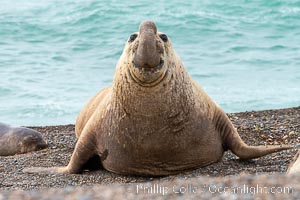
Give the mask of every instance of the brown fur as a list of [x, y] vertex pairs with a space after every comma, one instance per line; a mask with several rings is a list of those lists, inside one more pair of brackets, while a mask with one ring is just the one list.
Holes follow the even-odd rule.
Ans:
[[[121, 174], [150, 175], [156, 176], [174, 174], [187, 170], [204, 166], [221, 160], [224, 152], [229, 149], [243, 159], [254, 158], [278, 151], [292, 148], [288, 146], [252, 147], [247, 145], [242, 141], [234, 127], [222, 109], [191, 79], [179, 57], [173, 49], [170, 40], [164, 41], [160, 38], [162, 33], [156, 31], [156, 27], [153, 22], [142, 22], [137, 39], [127, 42], [122, 55], [117, 65], [113, 85], [99, 92], [83, 109], [79, 115], [76, 124], [76, 134], [79, 138], [70, 162], [67, 167], [57, 168], [28, 169], [27, 172], [66, 173], [79, 173], [90, 159], [98, 155], [101, 159], [101, 165], [107, 170]], [[152, 62], [146, 61], [147, 66], [140, 66], [141, 59], [146, 59], [142, 52], [148, 52], [152, 57], [154, 51], [160, 56], [161, 61]]]

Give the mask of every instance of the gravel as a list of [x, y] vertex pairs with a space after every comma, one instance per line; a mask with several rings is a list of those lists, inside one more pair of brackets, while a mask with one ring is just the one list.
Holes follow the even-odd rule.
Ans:
[[[98, 187], [109, 192], [113, 187], [117, 191], [124, 192], [123, 190], [130, 185], [135, 184], [152, 184], [156, 182], [168, 184], [175, 181], [192, 182], [196, 182], [202, 180], [208, 183], [212, 181], [225, 185], [230, 183], [254, 181], [259, 181], [261, 177], [270, 177], [271, 180], [278, 178], [284, 182], [294, 181], [295, 180], [279, 174], [285, 173], [289, 164], [296, 152], [296, 149], [288, 150], [276, 153], [260, 158], [247, 161], [240, 160], [233, 154], [229, 151], [225, 153], [222, 161], [199, 169], [182, 173], [177, 175], [157, 178], [145, 177], [125, 176], [112, 173], [105, 170], [93, 171], [87, 171], [81, 174], [73, 175], [50, 175], [28, 174], [21, 172], [25, 167], [40, 167], [63, 166], [67, 165], [73, 151], [76, 141], [74, 130], [74, 125], [66, 125], [62, 126], [29, 127], [42, 133], [49, 145], [49, 148], [40, 151], [12, 156], [0, 157], [0, 200], [5, 197], [1, 193], [5, 195], [25, 195], [34, 196], [36, 189], [53, 188], [64, 188], [62, 189], [43, 190], [44, 192], [61, 191], [56, 194], [71, 193], [81, 194], [85, 190], [81, 189], [87, 187], [91, 193], [95, 192]], [[299, 145], [300, 141], [300, 107], [286, 109], [246, 112], [240, 113], [228, 114], [243, 140], [250, 145], [263, 145], [282, 144]], [[267, 178], [263, 178], [267, 183], [273, 183]], [[23, 193], [19, 190], [33, 190]], [[299, 189], [299, 182], [295, 187]], [[299, 181], [299, 176], [295, 175]], [[123, 183], [123, 187], [118, 185]]]
[[300, 195], [300, 186], [299, 182], [300, 178], [299, 174], [288, 177], [281, 174], [274, 174], [270, 175], [261, 175], [257, 176], [249, 175], [245, 175], [229, 177], [211, 177], [201, 176], [196, 178], [182, 179], [176, 178], [171, 180], [155, 181], [144, 183], [131, 183], [123, 184], [99, 185], [75, 187], [69, 187], [57, 189], [44, 189], [37, 191], [33, 190], [29, 191], [7, 191], [0, 193], [0, 199], [14, 199], [18, 200], [22, 199], [31, 200], [75, 200], [113, 199], [117, 200], [134, 199], [149, 199], [153, 200], [170, 199], [220, 199], [224, 200], [235, 199], [278, 199], [282, 200], [286, 199], [291, 200], [293, 199], [298, 200]]

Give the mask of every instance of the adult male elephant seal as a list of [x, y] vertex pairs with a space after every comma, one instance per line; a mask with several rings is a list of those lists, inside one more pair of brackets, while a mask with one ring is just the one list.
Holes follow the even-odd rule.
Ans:
[[230, 150], [239, 157], [245, 159], [255, 158], [278, 151], [291, 148], [287, 146], [262, 146], [254, 147], [246, 145], [241, 139], [231, 122], [222, 109], [218, 107], [202, 89], [191, 79], [182, 62], [173, 49], [170, 41], [164, 33], [158, 32], [155, 24], [150, 21], [143, 21], [139, 27], [139, 31], [131, 35], [118, 62], [112, 86], [105, 88], [89, 101], [80, 114], [76, 123], [76, 135], [78, 139], [74, 152], [67, 167], [41, 168], [32, 168], [24, 171], [31, 172], [66, 173], [72, 174], [81, 172], [88, 161], [96, 155], [100, 157], [98, 165], [112, 172], [123, 174], [160, 176], [179, 173], [185, 170], [201, 167], [221, 160], [224, 152]]
[[43, 140], [41, 133], [31, 129], [20, 127], [12, 127], [6, 124], [2, 123], [0, 123], [0, 156], [6, 156], [25, 153], [38, 150], [43, 149], [47, 147], [47, 143]]

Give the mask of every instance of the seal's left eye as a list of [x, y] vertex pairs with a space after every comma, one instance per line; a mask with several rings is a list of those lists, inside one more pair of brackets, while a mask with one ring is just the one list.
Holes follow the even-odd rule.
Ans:
[[160, 37], [165, 43], [166, 41], [167, 43], [168, 39], [167, 35], [163, 34], [161, 34]]
[[137, 34], [132, 34], [129, 39], [129, 42], [133, 42], [137, 37]]

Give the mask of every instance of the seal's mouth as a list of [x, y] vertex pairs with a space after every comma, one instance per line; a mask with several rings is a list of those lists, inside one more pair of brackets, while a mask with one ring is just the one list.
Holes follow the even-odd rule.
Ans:
[[154, 67], [150, 67], [146, 65], [144, 66], [139, 66], [137, 65], [133, 62], [134, 67], [140, 71], [141, 72], [155, 73], [160, 71], [162, 68], [164, 64], [164, 60], [160, 58], [160, 61], [158, 65]]

